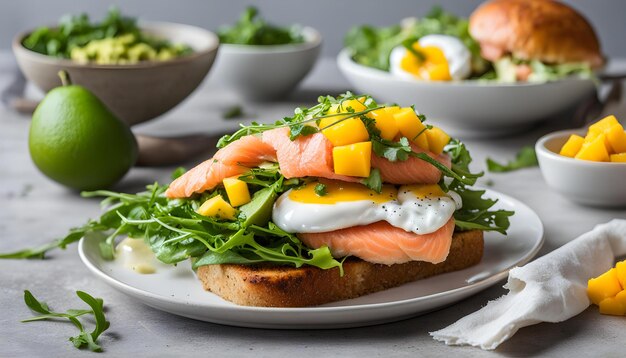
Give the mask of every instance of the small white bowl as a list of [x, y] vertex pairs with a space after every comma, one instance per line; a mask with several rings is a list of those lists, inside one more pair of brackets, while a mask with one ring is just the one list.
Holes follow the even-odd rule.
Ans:
[[388, 72], [361, 65], [352, 60], [349, 50], [345, 49], [340, 52], [337, 59], [338, 67], [358, 93], [369, 94], [379, 101], [397, 103], [404, 105], [414, 104], [419, 111], [439, 123], [450, 133], [457, 136], [490, 137], [518, 132], [531, 126], [535, 123], [572, 106], [594, 93], [595, 89], [593, 81], [585, 79], [571, 78], [545, 83], [519, 83], [507, 84], [483, 82], [473, 80], [453, 82], [442, 82], [420, 81], [395, 77]]
[[301, 81], [312, 68], [319, 54], [321, 45], [321, 35], [314, 28], [305, 27], [301, 30], [306, 42], [298, 44], [274, 45], [247, 45], [221, 44], [218, 53], [210, 79], [223, 86], [234, 90], [246, 100], [259, 101], [275, 99], [287, 94]]
[[535, 147], [541, 171], [545, 180], [549, 186], [569, 199], [580, 204], [601, 207], [626, 207], [626, 163], [617, 163], [597, 162], [575, 159], [563, 156], [558, 153], [571, 134], [585, 135], [585, 130], [565, 130], [547, 134], [538, 140]]

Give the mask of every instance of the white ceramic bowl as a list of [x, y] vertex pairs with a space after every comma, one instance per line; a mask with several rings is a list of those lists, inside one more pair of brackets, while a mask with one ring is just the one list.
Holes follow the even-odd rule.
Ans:
[[544, 178], [549, 186], [569, 199], [580, 204], [602, 207], [626, 207], [626, 163], [615, 163], [584, 161], [563, 156], [557, 153], [572, 133], [584, 136], [585, 130], [566, 130], [552, 133], [544, 136], [538, 140], [535, 146], [540, 167]]
[[243, 45], [221, 44], [213, 70], [209, 78], [216, 83], [234, 90], [245, 99], [249, 100], [258, 101], [275, 99], [287, 94], [303, 79], [313, 66], [319, 54], [321, 45], [321, 35], [314, 28], [306, 27], [301, 30], [306, 42], [299, 44], [275, 45]]
[[416, 81], [394, 77], [390, 73], [358, 64], [352, 60], [348, 50], [344, 49], [339, 54], [337, 60], [340, 70], [358, 93], [369, 94], [379, 101], [398, 103], [402, 105], [414, 104], [419, 111], [437, 122], [450, 133], [459, 136], [490, 137], [508, 133], [514, 133], [529, 127], [535, 123], [574, 105], [595, 91], [594, 83], [590, 80], [572, 78], [546, 83], [495, 84], [476, 81], [440, 82]]

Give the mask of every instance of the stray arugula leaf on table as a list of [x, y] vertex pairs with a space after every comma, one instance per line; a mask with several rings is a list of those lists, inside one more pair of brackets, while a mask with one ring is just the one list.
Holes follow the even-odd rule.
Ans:
[[[23, 323], [45, 320], [67, 319], [71, 322], [79, 329], [80, 333], [76, 336], [68, 338], [76, 348], [81, 348], [86, 347], [95, 352], [101, 352], [102, 349], [97, 340], [100, 335], [109, 328], [110, 322], [105, 319], [103, 301], [101, 298], [95, 298], [87, 293], [82, 291], [76, 291], [77, 296], [88, 305], [91, 309], [69, 309], [63, 313], [52, 311], [46, 303], [38, 300], [34, 297], [30, 291], [24, 290], [24, 303], [34, 312], [39, 313], [39, 315], [26, 319], [22, 320]], [[95, 321], [95, 326], [93, 332], [87, 332], [78, 317], [88, 314], [93, 314]]]
[[501, 164], [496, 162], [488, 157], [486, 161], [488, 170], [491, 172], [507, 172], [512, 171], [523, 168], [538, 166], [538, 162], [537, 158], [536, 153], [533, 147], [529, 146], [525, 146], [517, 153], [515, 159], [505, 164]]
[[225, 119], [235, 119], [240, 118], [244, 116], [244, 112], [242, 107], [240, 105], [236, 105], [229, 108], [223, 113], [222, 117]]

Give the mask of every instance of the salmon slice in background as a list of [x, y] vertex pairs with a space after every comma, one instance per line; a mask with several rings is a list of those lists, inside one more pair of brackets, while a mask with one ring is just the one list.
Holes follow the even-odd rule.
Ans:
[[191, 196], [196, 193], [201, 193], [215, 187], [221, 183], [224, 178], [240, 175], [250, 170], [249, 167], [238, 165], [228, 165], [224, 164], [218, 160], [211, 158], [201, 163], [184, 174], [172, 182], [165, 193], [166, 197], [171, 198], [186, 198]]
[[270, 144], [263, 141], [260, 137], [253, 135], [248, 135], [233, 142], [216, 152], [213, 158], [218, 160], [227, 165], [241, 165], [249, 167], [256, 167], [261, 163], [266, 161], [273, 162], [277, 161], [275, 148]]
[[424, 261], [436, 264], [442, 262], [447, 258], [450, 248], [455, 225], [453, 217], [444, 226], [432, 233], [420, 235], [395, 227], [384, 221], [362, 226], [358, 226], [334, 231], [319, 233], [302, 233], [297, 235], [306, 245], [315, 249], [327, 245], [335, 257], [342, 257], [350, 255], [358, 257], [369, 262], [391, 265], [413, 261]]
[[169, 198], [182, 198], [189, 197], [195, 193], [200, 193], [212, 189], [221, 183], [224, 178], [242, 174], [265, 161], [276, 161], [276, 152], [272, 146], [265, 143], [258, 136], [250, 135], [241, 138], [231, 143], [227, 146], [217, 151], [214, 157], [201, 163], [172, 182], [165, 194]]
[[[372, 154], [371, 163], [372, 167], [379, 168], [383, 182], [394, 184], [435, 184], [439, 182], [442, 174], [437, 168], [419, 158], [410, 157], [405, 161], [400, 161], [392, 162], [384, 158]], [[413, 151], [419, 153], [424, 152], [449, 168], [451, 167], [451, 158], [446, 154], [435, 155], [433, 152], [426, 151], [411, 142], [411, 147]]]
[[[310, 176], [358, 183], [362, 178], [334, 174], [332, 143], [320, 132], [293, 140], [289, 139], [289, 128], [284, 127], [263, 132], [262, 136], [251, 135], [240, 138], [217, 152], [214, 157], [200, 164], [171, 183], [165, 195], [170, 198], [183, 198], [212, 189], [221, 183], [224, 178], [242, 174], [266, 161], [278, 162], [282, 174], [287, 178], [297, 178]], [[432, 165], [417, 158], [411, 158], [403, 162], [391, 162], [386, 159], [372, 155], [372, 166], [379, 169], [384, 182], [394, 184], [436, 184], [441, 176], [441, 172]], [[444, 154], [437, 156], [429, 152], [425, 152], [450, 168], [450, 158]], [[411, 144], [414, 151], [423, 152], [419, 147]]]

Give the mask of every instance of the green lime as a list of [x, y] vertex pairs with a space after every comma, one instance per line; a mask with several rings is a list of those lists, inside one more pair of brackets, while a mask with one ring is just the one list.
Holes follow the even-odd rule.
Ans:
[[40, 171], [53, 180], [71, 188], [82, 190], [92, 190], [106, 188], [119, 181], [134, 164], [137, 158], [137, 143], [128, 126], [113, 115], [99, 99], [84, 87], [73, 85], [65, 85], [50, 91], [41, 102], [34, 112], [29, 135], [29, 149], [33, 161]]

